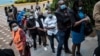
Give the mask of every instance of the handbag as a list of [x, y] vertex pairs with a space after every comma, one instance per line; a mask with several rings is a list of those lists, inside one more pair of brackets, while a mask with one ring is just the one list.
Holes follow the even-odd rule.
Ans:
[[92, 26], [90, 22], [87, 22], [85, 25], [84, 32], [85, 36], [89, 36], [93, 31], [93, 30]]

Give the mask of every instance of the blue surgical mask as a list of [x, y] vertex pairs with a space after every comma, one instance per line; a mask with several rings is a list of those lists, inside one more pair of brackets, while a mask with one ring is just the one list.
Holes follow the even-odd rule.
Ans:
[[64, 4], [60, 6], [60, 9], [63, 10], [67, 8], [68, 7]]
[[52, 14], [48, 14], [48, 16], [52, 16]]
[[52, 18], [52, 14], [48, 14], [49, 18]]

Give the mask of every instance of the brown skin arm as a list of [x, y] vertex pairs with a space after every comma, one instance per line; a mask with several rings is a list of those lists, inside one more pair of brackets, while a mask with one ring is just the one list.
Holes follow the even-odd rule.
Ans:
[[76, 26], [83, 22], [83, 21], [88, 22], [90, 19], [88, 16], [87, 17], [79, 21], [75, 22], [74, 26]]
[[33, 27], [31, 28], [27, 28], [30, 29], [35, 29], [37, 27]]
[[38, 30], [43, 31], [45, 30], [41, 28], [37, 28]]

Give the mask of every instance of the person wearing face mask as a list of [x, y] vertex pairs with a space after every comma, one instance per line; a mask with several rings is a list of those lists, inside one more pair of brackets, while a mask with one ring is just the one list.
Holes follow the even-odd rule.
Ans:
[[47, 34], [50, 41], [51, 48], [53, 53], [55, 53], [54, 42], [54, 38], [55, 38], [57, 39], [58, 42], [58, 39], [57, 38], [56, 37], [57, 31], [57, 20], [56, 16], [52, 14], [50, 10], [48, 11], [48, 15], [44, 21], [44, 26], [47, 31]]
[[[71, 33], [73, 45], [72, 46], [72, 56], [83, 56], [82, 55], [80, 52], [81, 44], [85, 39], [85, 32], [84, 34], [85, 30], [85, 25], [88, 21], [89, 23], [89, 17], [88, 17], [83, 9], [83, 5], [82, 7], [83, 3], [81, 0], [78, 0], [74, 2], [73, 7], [74, 14], [75, 18], [73, 20], [72, 29]], [[77, 50], [77, 51], [76, 52], [76, 50]], [[77, 55], [75, 55], [75, 54], [76, 54]]]
[[58, 45], [57, 52], [57, 56], [61, 56], [62, 45], [63, 46], [64, 44], [64, 51], [67, 53], [71, 53], [71, 52], [68, 47], [68, 40], [70, 35], [71, 27], [71, 19], [75, 17], [72, 16], [72, 10], [68, 7], [65, 5], [63, 0], [59, 0], [61, 1], [58, 1], [58, 4], [59, 6], [55, 13], [55, 14], [57, 18], [57, 23], [58, 33], [57, 31]]
[[33, 40], [35, 41], [33, 41], [34, 47], [33, 45], [35, 51], [37, 48], [36, 38], [37, 32], [38, 27], [39, 29], [39, 24], [38, 23], [33, 16], [34, 15], [30, 15], [29, 19], [28, 20], [26, 25], [28, 30], [29, 30], [29, 34], [31, 35]]
[[20, 56], [30, 56], [28, 55], [27, 54], [25, 47], [26, 49], [26, 36], [23, 30], [19, 27], [17, 22], [16, 21], [12, 21], [10, 24], [12, 31], [12, 37], [13, 37], [9, 45], [11, 46], [13, 42], [14, 43], [16, 48], [19, 52]]

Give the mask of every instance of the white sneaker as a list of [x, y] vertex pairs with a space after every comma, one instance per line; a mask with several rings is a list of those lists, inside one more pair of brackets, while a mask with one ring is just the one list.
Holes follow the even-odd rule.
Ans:
[[47, 49], [48, 48], [44, 47], [44, 50], [47, 51]]

